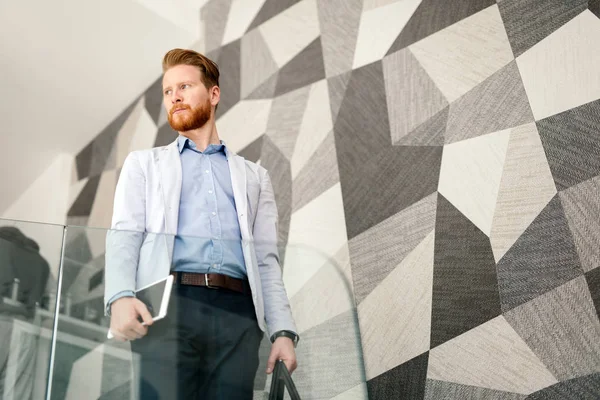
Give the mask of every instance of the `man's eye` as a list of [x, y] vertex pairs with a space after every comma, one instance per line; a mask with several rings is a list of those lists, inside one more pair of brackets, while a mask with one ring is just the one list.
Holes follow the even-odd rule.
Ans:
[[165, 96], [166, 95], [169, 95], [171, 92], [171, 90], [168, 90], [164, 91]]

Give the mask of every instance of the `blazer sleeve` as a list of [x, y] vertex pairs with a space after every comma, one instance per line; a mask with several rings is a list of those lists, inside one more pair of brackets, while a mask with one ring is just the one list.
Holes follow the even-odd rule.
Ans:
[[118, 293], [125, 291], [136, 291], [136, 274], [139, 260], [140, 248], [144, 238], [146, 210], [145, 189], [146, 178], [137, 152], [132, 152], [127, 157], [122, 168], [115, 192], [111, 230], [107, 233], [106, 242], [105, 267], [105, 313], [109, 314], [108, 301]]
[[288, 298], [283, 282], [278, 249], [278, 214], [272, 185], [267, 171], [262, 169], [261, 187], [253, 231], [254, 242], [263, 295], [265, 312], [265, 318], [270, 336], [277, 331], [286, 330], [297, 333]]

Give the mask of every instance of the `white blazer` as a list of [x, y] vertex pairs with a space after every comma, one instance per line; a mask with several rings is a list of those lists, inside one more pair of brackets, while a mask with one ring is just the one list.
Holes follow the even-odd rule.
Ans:
[[[121, 291], [137, 289], [167, 276], [170, 272], [175, 235], [177, 234], [179, 206], [183, 173], [176, 140], [167, 146], [133, 152], [128, 155], [124, 163], [115, 192], [112, 228], [107, 235], [106, 248], [105, 292], [105, 309], [109, 299]], [[228, 150], [228, 157], [234, 196], [241, 233], [243, 254], [259, 327], [270, 335], [283, 329], [297, 332], [283, 282], [277, 246], [277, 234], [278, 216], [274, 195], [268, 172], [261, 167]]]

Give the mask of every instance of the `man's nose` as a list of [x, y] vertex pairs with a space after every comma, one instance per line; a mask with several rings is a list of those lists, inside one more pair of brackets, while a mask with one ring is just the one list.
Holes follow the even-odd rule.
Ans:
[[171, 100], [172, 104], [176, 104], [177, 103], [182, 102], [182, 99], [179, 93], [175, 92], [171, 97]]

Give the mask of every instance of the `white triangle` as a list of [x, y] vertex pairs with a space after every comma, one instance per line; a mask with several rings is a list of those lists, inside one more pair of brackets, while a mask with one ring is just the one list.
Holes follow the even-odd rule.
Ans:
[[367, 11], [362, 14], [360, 22], [357, 41], [357, 45], [354, 56], [353, 68], [355, 69], [371, 63], [378, 60], [382, 59], [404, 27], [406, 25], [421, 2], [421, 0], [400, 0], [400, 1]]
[[294, 296], [317, 271], [328, 262], [347, 241], [347, 237], [344, 210], [341, 189], [341, 185], [338, 183], [309, 203], [294, 213], [291, 218], [284, 266], [283, 277], [287, 292], [290, 297]]
[[429, 356], [429, 364], [427, 378], [502, 391], [525, 394], [529, 394], [557, 383], [557, 379], [553, 375], [509, 324], [503, 316], [499, 316], [431, 350]]
[[491, 229], [511, 129], [508, 129], [444, 146], [438, 191], [470, 220], [483, 232], [489, 236]]

